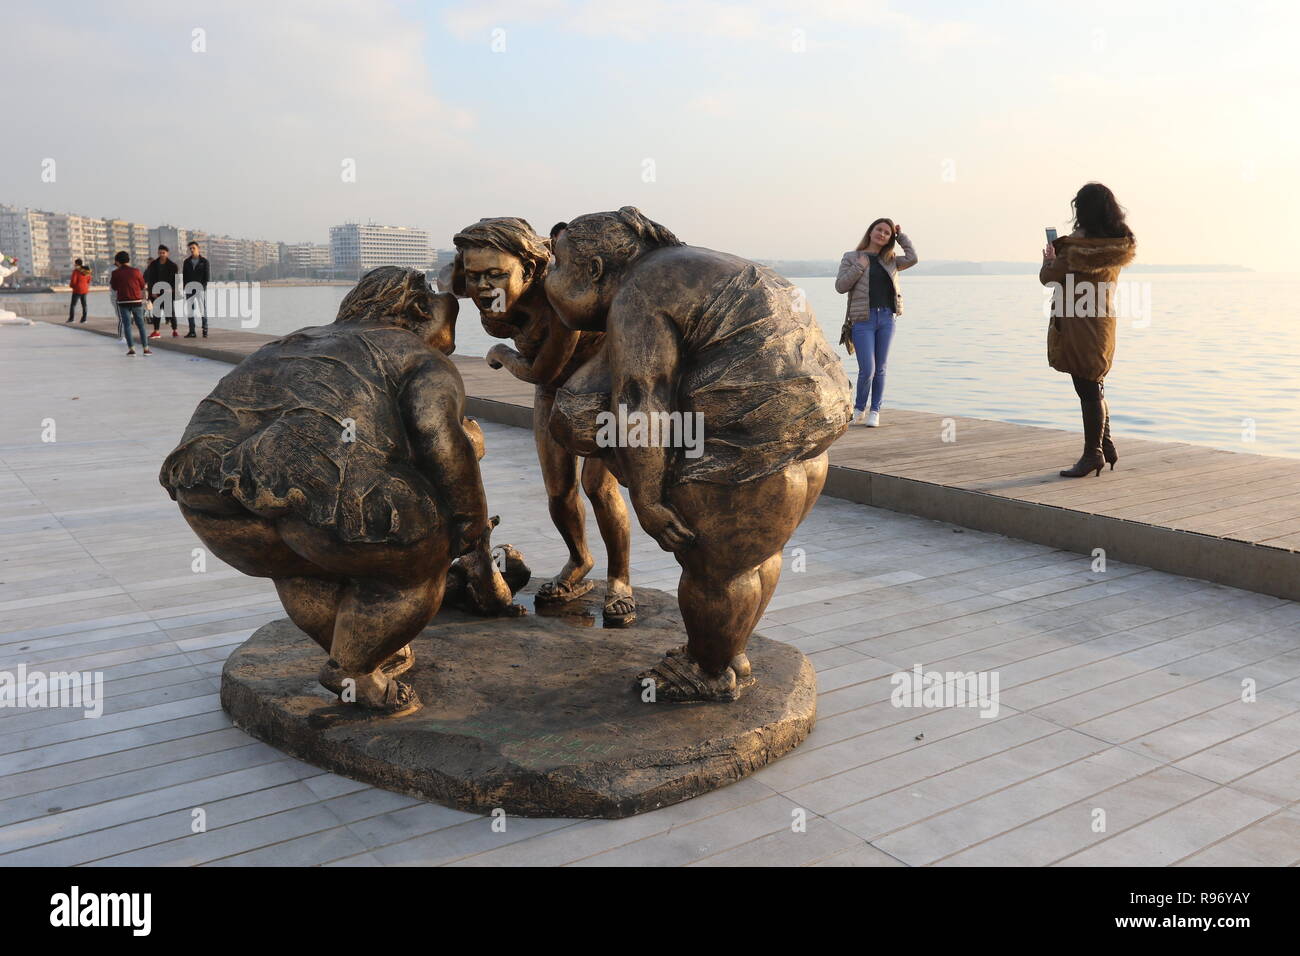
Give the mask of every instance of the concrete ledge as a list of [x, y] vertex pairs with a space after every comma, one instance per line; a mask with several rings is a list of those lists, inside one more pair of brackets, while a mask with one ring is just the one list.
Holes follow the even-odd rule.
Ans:
[[1102, 548], [1109, 559], [1294, 600], [1300, 600], [1300, 554], [1291, 551], [958, 488], [831, 465], [824, 494], [859, 503], [986, 531], [1083, 554]]
[[533, 425], [533, 412], [531, 407], [474, 396], [466, 396], [466, 415], [495, 423], [532, 430]]

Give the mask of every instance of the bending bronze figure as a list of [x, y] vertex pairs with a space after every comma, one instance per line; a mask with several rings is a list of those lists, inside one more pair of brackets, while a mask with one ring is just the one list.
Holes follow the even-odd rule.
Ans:
[[305, 328], [267, 344], [230, 372], [198, 407], [180, 443], [163, 464], [160, 479], [197, 535], [218, 557], [246, 574], [272, 578], [289, 617], [330, 655], [319, 681], [337, 694], [385, 714], [399, 715], [421, 706], [411, 686], [394, 679], [414, 662], [408, 644], [438, 612], [452, 560], [486, 544], [490, 530], [478, 463], [483, 443], [477, 425], [463, 420], [464, 390], [460, 375], [447, 355], [453, 352], [457, 301], [451, 294], [431, 292], [422, 273], [387, 266], [368, 273], [344, 299], [333, 325]]
[[[736, 256], [682, 244], [671, 232], [630, 206], [558, 224], [552, 232], [553, 260], [544, 280], [547, 296], [563, 324], [573, 330], [606, 332], [605, 346], [560, 388], [551, 417], [551, 431], [572, 453], [603, 457], [628, 489], [641, 526], [682, 565], [678, 596], [688, 642], [638, 679], [654, 681], [656, 700], [733, 700], [753, 681], [745, 646], [776, 588], [785, 544], [815, 503], [827, 476], [827, 448], [846, 430], [852, 410], [848, 378], [796, 289], [774, 273]], [[671, 447], [673, 443], [610, 439], [612, 417], [631, 422], [639, 414], [668, 424], [672, 416], [698, 416], [704, 430], [700, 448]]]
[[[484, 329], [495, 337], [512, 339], [515, 348], [496, 344], [486, 356], [489, 364], [535, 386], [533, 421], [535, 442], [552, 520], [570, 554], [562, 570], [536, 592], [537, 601], [569, 601], [586, 593], [593, 585], [586, 578], [594, 563], [586, 543], [584, 510], [577, 494], [579, 479], [578, 456], [560, 445], [551, 435], [550, 424], [556, 392], [572, 373], [600, 351], [604, 337], [600, 332], [571, 330], [558, 319], [546, 296], [545, 281], [551, 245], [522, 218], [486, 218], [458, 232], [453, 239], [457, 252], [451, 276], [452, 292], [472, 299], [479, 309]], [[635, 621], [636, 604], [630, 582], [630, 530], [628, 514], [617, 482], [599, 457], [588, 457], [581, 463], [581, 486], [591, 502], [609, 561], [603, 616], [607, 626], [624, 626]]]

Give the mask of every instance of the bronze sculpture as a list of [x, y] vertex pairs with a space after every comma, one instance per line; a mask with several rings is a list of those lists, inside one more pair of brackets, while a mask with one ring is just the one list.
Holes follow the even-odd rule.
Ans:
[[[848, 427], [852, 397], [844, 370], [793, 287], [773, 272], [732, 255], [684, 245], [674, 235], [630, 206], [617, 211], [585, 215], [552, 229], [553, 259], [545, 279], [546, 295], [563, 323], [573, 330], [606, 332], [605, 346], [560, 388], [551, 419], [551, 431], [571, 452], [603, 457], [628, 490], [641, 526], [682, 565], [678, 596], [688, 642], [637, 679], [654, 682], [656, 699], [680, 701], [733, 700], [753, 681], [745, 646], [777, 585], [785, 543], [814, 505], [827, 476], [827, 449]], [[703, 423], [703, 443], [694, 455], [664, 442], [609, 441], [608, 423], [614, 415], [699, 415]]]
[[[534, 437], [552, 519], [570, 554], [562, 570], [536, 592], [538, 602], [568, 602], [583, 595], [594, 585], [585, 579], [594, 562], [586, 544], [584, 512], [577, 493], [579, 478], [578, 456], [562, 447], [551, 434], [550, 424], [556, 391], [575, 371], [600, 351], [604, 337], [600, 332], [572, 330], [560, 322], [544, 293], [551, 243], [536, 234], [525, 220], [513, 217], [483, 219], [456, 234], [453, 241], [457, 251], [450, 278], [451, 291], [472, 299], [479, 309], [484, 330], [495, 337], [512, 339], [515, 349], [499, 343], [486, 355], [489, 364], [535, 386], [533, 417]], [[581, 462], [580, 483], [592, 505], [609, 560], [603, 619], [606, 626], [624, 626], [635, 621], [636, 604], [630, 582], [630, 529], [627, 511], [617, 483], [600, 458], [592, 455]]]
[[[421, 706], [412, 687], [395, 679], [414, 663], [407, 643], [429, 623], [441, 604], [453, 558], [487, 548], [490, 529], [478, 463], [483, 447], [478, 425], [463, 419], [464, 386], [451, 360], [458, 303], [453, 295], [431, 292], [422, 273], [388, 266], [366, 274], [343, 300], [334, 324], [303, 329], [265, 345], [228, 374], [198, 407], [180, 443], [163, 464], [159, 478], [201, 540], [222, 560], [249, 575], [272, 578], [289, 618], [330, 655], [319, 680], [329, 690], [383, 714], [401, 715]], [[500, 610], [499, 588], [487, 587], [482, 600]]]

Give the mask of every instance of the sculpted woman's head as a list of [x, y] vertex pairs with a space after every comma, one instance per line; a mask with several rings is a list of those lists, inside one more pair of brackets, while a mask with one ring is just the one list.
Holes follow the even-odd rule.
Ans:
[[584, 330], [603, 330], [610, 303], [623, 272], [630, 263], [644, 253], [656, 248], [684, 245], [671, 231], [646, 217], [635, 207], [626, 206], [616, 211], [587, 214], [570, 221], [556, 224], [551, 231], [554, 256], [545, 280], [547, 296], [561, 321], [570, 328]]
[[341, 302], [335, 324], [388, 321], [416, 333], [433, 349], [449, 354], [455, 350], [455, 322], [459, 307], [456, 297], [448, 293], [435, 293], [429, 288], [424, 272], [387, 265], [367, 272]]
[[538, 277], [545, 273], [551, 251], [549, 241], [536, 234], [526, 220], [516, 217], [486, 218], [462, 230], [452, 238], [457, 251], [453, 267], [451, 284], [453, 293], [473, 299], [482, 314], [499, 317], [509, 313]]

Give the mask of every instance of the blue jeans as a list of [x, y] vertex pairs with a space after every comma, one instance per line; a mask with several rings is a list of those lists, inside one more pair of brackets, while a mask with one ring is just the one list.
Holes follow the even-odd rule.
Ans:
[[120, 325], [129, 349], [133, 348], [131, 333], [131, 325], [133, 321], [137, 327], [142, 345], [147, 345], [147, 341], [143, 317], [143, 304], [118, 304], [118, 309]]
[[854, 322], [852, 326], [852, 338], [859, 365], [856, 394], [855, 411], [864, 411], [870, 405], [870, 411], [880, 411], [885, 383], [887, 359], [895, 328], [894, 312], [888, 308], [871, 308], [868, 319]]
[[206, 312], [205, 293], [197, 292], [191, 295], [187, 294], [185, 301], [185, 310], [188, 320], [188, 329], [191, 333], [195, 332], [195, 320], [197, 314], [202, 316], [202, 329], [206, 332], [208, 328], [208, 320]]

